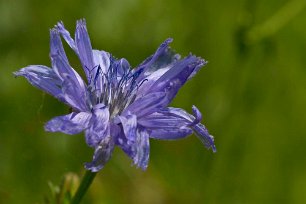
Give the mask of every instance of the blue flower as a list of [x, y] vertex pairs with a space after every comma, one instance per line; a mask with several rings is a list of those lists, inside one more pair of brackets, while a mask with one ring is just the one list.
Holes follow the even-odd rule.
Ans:
[[[23, 76], [33, 85], [52, 95], [72, 108], [72, 113], [54, 118], [45, 124], [45, 131], [60, 132], [73, 135], [85, 131], [86, 144], [95, 149], [92, 162], [85, 164], [85, 168], [93, 172], [99, 171], [111, 157], [114, 147], [118, 146], [131, 158], [136, 166], [146, 169], [148, 164], [149, 156], [149, 138], [167, 140], [171, 140], [183, 138], [194, 133], [203, 143], [209, 149], [216, 151], [213, 138], [200, 122], [202, 118], [200, 111], [194, 106], [192, 108], [193, 116], [180, 108], [167, 107], [179, 90], [189, 79], [193, 77], [200, 68], [205, 65], [206, 61], [191, 54], [182, 59], [169, 48], [172, 39], [168, 39], [160, 45], [156, 52], [133, 70], [126, 59], [116, 59], [108, 52], [92, 49], [91, 43], [87, 30], [85, 20], [78, 20], [74, 40], [61, 21], [50, 31], [50, 53], [52, 68], [41, 65], [31, 65], [14, 72], [15, 76]], [[61, 37], [65, 40], [80, 60], [87, 79], [85, 83], [78, 73], [70, 66], [62, 44]]]

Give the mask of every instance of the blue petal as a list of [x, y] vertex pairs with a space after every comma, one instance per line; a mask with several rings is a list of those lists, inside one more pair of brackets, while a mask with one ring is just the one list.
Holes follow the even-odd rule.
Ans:
[[166, 140], [174, 140], [184, 138], [192, 134], [192, 130], [190, 128], [186, 127], [182, 127], [180, 128], [176, 128], [158, 129], [154, 129], [150, 130], [150, 137], [155, 139]]
[[168, 112], [164, 111], [162, 112], [157, 112], [144, 117], [139, 119], [138, 122], [140, 125], [150, 129], [163, 129], [172, 128], [170, 129], [176, 128], [176, 129], [181, 127], [184, 126], [188, 126], [190, 123], [190, 121], [185, 119], [185, 118], [178, 117], [177, 115], [173, 115]]
[[[138, 75], [136, 74], [131, 74], [130, 66], [127, 60], [123, 58], [118, 60], [114, 59], [111, 55], [110, 57], [110, 65], [107, 70], [105, 75], [106, 75], [108, 83], [111, 84], [112, 88], [117, 89], [122, 88], [123, 84], [125, 85], [124, 89], [129, 89], [130, 87], [133, 91], [133, 85], [135, 88], [135, 75]], [[119, 83], [124, 83], [120, 85], [119, 84]], [[126, 83], [128, 81], [131, 83]]]
[[103, 107], [95, 107], [93, 113], [94, 111], [93, 116], [91, 119], [91, 123], [90, 127], [86, 130], [86, 136], [85, 136], [87, 144], [92, 147], [96, 147], [106, 136], [110, 135], [109, 130], [109, 111], [107, 107], [105, 106]]
[[84, 83], [80, 77], [60, 55], [56, 55], [52, 57], [53, 64], [53, 68], [58, 74], [61, 78], [63, 82], [62, 85], [62, 91], [64, 95], [65, 100], [74, 108], [77, 110], [82, 111], [87, 111], [88, 109], [87, 104], [86, 106], [87, 92]]
[[88, 128], [90, 120], [92, 115], [90, 113], [84, 112], [76, 113], [72, 113], [67, 115], [56, 117], [47, 122], [45, 126], [45, 130], [51, 132], [61, 132], [72, 135], [77, 134], [84, 130], [84, 129]]
[[169, 65], [178, 60], [180, 57], [179, 55], [174, 53], [169, 47], [169, 45], [172, 41], [171, 37], [163, 42], [152, 56], [148, 58], [136, 68], [135, 67], [135, 72], [140, 71], [138, 70], [143, 70], [140, 75], [138, 80], [140, 81], [147, 77], [156, 71], [163, 68], [168, 67], [169, 70]]
[[56, 74], [57, 74], [59, 78], [63, 80], [63, 78], [67, 75], [68, 75], [74, 80], [78, 82], [79, 86], [83, 88], [85, 87], [84, 83], [82, 79], [76, 71], [70, 66], [66, 55], [64, 51], [62, 43], [58, 32], [54, 29], [53, 28], [50, 32], [50, 45], [51, 43], [50, 53], [52, 64], [53, 69]]
[[196, 136], [200, 139], [207, 149], [209, 149], [211, 148], [213, 152], [215, 152], [217, 151], [214, 143], [214, 137], [208, 133], [208, 131], [205, 127], [204, 125], [199, 123], [199, 124], [196, 125], [192, 127], [193, 130]]
[[111, 157], [114, 147], [114, 142], [112, 137], [110, 136], [108, 136], [104, 138], [95, 149], [95, 151], [93, 157], [93, 161], [89, 163], [85, 163], [85, 168], [93, 172], [97, 172], [102, 169], [107, 162], [108, 162]]
[[[149, 89], [148, 87], [147, 93], [156, 92], [161, 92], [165, 91], [167, 94], [168, 100], [170, 101], [174, 98], [178, 91], [185, 83], [194, 71], [197, 70], [204, 65], [205, 65], [205, 61], [192, 55], [191, 55], [175, 63], [171, 69], [170, 69], [157, 80], [155, 82]], [[166, 103], [165, 106], [167, 105]]]
[[106, 52], [97, 50], [93, 50], [93, 55], [94, 67], [91, 72], [92, 72], [91, 77], [89, 81], [89, 86], [93, 88], [98, 99], [100, 97], [103, 92], [103, 90], [105, 83], [107, 83], [104, 76], [107, 72], [108, 69], [110, 65], [110, 54]]
[[203, 143], [207, 149], [212, 149], [214, 153], [215, 151], [216, 153], [216, 148], [214, 144], [214, 140], [213, 136], [210, 135], [204, 125], [200, 123], [201, 119], [202, 119], [202, 115], [198, 109], [194, 106], [193, 105], [192, 109], [195, 116], [192, 115], [188, 113], [182, 109], [176, 108], [172, 108], [170, 107], [162, 111], [163, 114], [170, 116], [176, 116], [182, 119], [185, 119], [190, 122], [187, 126], [191, 128], [195, 134]]
[[[169, 140], [180, 139], [192, 134], [192, 129], [188, 126], [191, 124], [191, 120], [187, 119], [184, 117], [179, 117], [181, 116], [177, 115], [184, 110], [178, 109], [174, 111], [170, 108], [171, 109], [167, 108], [162, 111], [143, 117], [144, 118], [139, 119], [138, 123], [145, 128], [150, 131], [150, 137], [153, 138], [158, 139]], [[179, 113], [177, 114], [171, 112], [177, 112]]]
[[111, 129], [111, 133], [116, 138], [115, 140], [115, 144], [121, 148], [132, 160], [135, 154], [135, 150], [133, 146], [134, 145], [130, 143], [132, 142], [128, 142], [128, 140], [125, 135], [122, 129], [119, 125], [113, 124], [112, 131]]
[[192, 109], [195, 116], [188, 113], [182, 109], [169, 107], [147, 116], [140, 119], [138, 121], [139, 124], [150, 131], [150, 137], [152, 138], [169, 140], [170, 139], [177, 139], [186, 137], [194, 132], [197, 137], [202, 141], [206, 148], [211, 149], [216, 153], [216, 148], [214, 144], [214, 138], [208, 132], [204, 125], [200, 124], [201, 118], [202, 120], [202, 115], [198, 109], [193, 105]]
[[[110, 54], [108, 52], [96, 50], [93, 50], [93, 60], [95, 69], [97, 69], [97, 68], [99, 65], [102, 73], [106, 74], [110, 65]], [[96, 71], [92, 72], [94, 73], [98, 72]]]
[[145, 93], [148, 88], [167, 71], [171, 68], [174, 63], [180, 59], [180, 55], [175, 53], [174, 51], [170, 49], [169, 45], [172, 41], [173, 40], [169, 38], [161, 44], [154, 54], [150, 57], [146, 59], [143, 63], [133, 70], [134, 72], [141, 71], [141, 73], [137, 80], [139, 84], [141, 81], [145, 80], [142, 86], [139, 88], [138, 93], [140, 94]]
[[90, 81], [91, 75], [91, 71], [94, 67], [93, 60], [93, 55], [92, 48], [89, 36], [87, 31], [86, 24], [85, 20], [79, 20], [78, 22], [77, 20], [77, 25], [75, 35], [75, 42], [78, 49], [79, 56], [84, 70], [87, 77], [88, 81]]
[[141, 86], [139, 87], [137, 91], [137, 95], [138, 95], [136, 99], [138, 99], [143, 96], [147, 94], [149, 89], [150, 89], [155, 82], [164, 74], [169, 70], [169, 67], [164, 67], [166, 68], [161, 68], [157, 70], [151, 74], [146, 77], [141, 83], [140, 81]]
[[156, 92], [147, 95], [136, 100], [123, 111], [122, 115], [127, 115], [127, 114], [129, 111], [134, 114], [139, 118], [140, 118], [155, 112], [160, 109], [164, 107], [164, 104], [166, 104], [169, 102], [167, 98], [165, 93], [161, 92]]
[[59, 33], [57, 29], [54, 28], [50, 30], [50, 56], [57, 55], [57, 54], [62, 56], [63, 60], [67, 61], [68, 63], [68, 59], [64, 50], [60, 37]]
[[202, 115], [196, 106], [192, 106], [192, 109], [194, 116], [188, 113], [184, 110], [179, 108], [168, 107], [159, 111], [158, 113], [163, 115], [165, 117], [174, 117], [178, 119], [179, 120], [183, 120], [186, 126], [192, 126], [199, 123], [202, 119]]
[[[190, 125], [191, 126], [195, 125], [201, 122], [202, 118], [202, 114], [201, 113], [197, 107], [193, 105], [192, 108], [193, 114], [195, 115], [195, 119], [193, 121]], [[192, 117], [191, 117], [192, 119], [194, 118]]]
[[[109, 58], [109, 54], [103, 51], [93, 50], [91, 44], [89, 36], [87, 31], [86, 24], [85, 20], [79, 20], [77, 23], [76, 31], [75, 36], [75, 40], [71, 38], [70, 32], [66, 30], [62, 22], [60, 22], [55, 26], [58, 31], [63, 37], [68, 44], [75, 52], [79, 57], [83, 67], [88, 80], [89, 81], [95, 77], [97, 72], [98, 67], [100, 64], [100, 68], [104, 74], [107, 70], [104, 65], [108, 63], [107, 60]], [[107, 69], [108, 67], [110, 65], [107, 65]]]
[[70, 66], [66, 55], [63, 46], [58, 32], [55, 28], [50, 31], [50, 53], [52, 64], [53, 69], [55, 73], [56, 73], [61, 80], [64, 80], [65, 77], [68, 76], [73, 80], [74, 80], [77, 85], [82, 89], [85, 89], [85, 85], [82, 79], [76, 71]]
[[133, 159], [135, 165], [143, 169], [144, 170], [147, 168], [149, 160], [150, 147], [149, 140], [149, 135], [147, 131], [143, 129], [138, 129], [137, 132], [137, 137], [135, 145], [135, 155]]
[[121, 58], [121, 59], [115, 61], [114, 64], [116, 67], [116, 75], [120, 77], [121, 77], [125, 74], [126, 74], [130, 71], [130, 67], [131, 67], [129, 63], [125, 58]]
[[[116, 145], [117, 145], [132, 159], [134, 164], [138, 167], [142, 168], [144, 170], [147, 168], [149, 159], [149, 152], [150, 148], [149, 143], [149, 136], [148, 132], [144, 129], [137, 128], [136, 117], [132, 115], [128, 118], [120, 117], [120, 120], [123, 121], [122, 126], [122, 130], [116, 133], [115, 132], [116, 138]], [[113, 135], [113, 130], [112, 133]]]
[[66, 30], [64, 26], [63, 22], [59, 22], [55, 27], [65, 40], [68, 44], [76, 53], [77, 55], [78, 53], [78, 51], [74, 41], [71, 37], [69, 31]]
[[67, 75], [63, 82], [62, 87], [62, 89], [64, 96], [65, 99], [70, 106], [79, 111], [88, 111], [89, 109], [86, 104], [86, 100], [85, 102], [86, 96], [86, 90], [82, 89], [81, 89], [77, 86], [78, 84], [68, 76]]
[[189, 76], [187, 80], [189, 80], [196, 75], [197, 72], [204, 66], [209, 62], [204, 60], [202, 65], [198, 66], [195, 67], [195, 68]]
[[130, 144], [134, 143], [136, 140], [136, 133], [137, 123], [137, 119], [136, 115], [128, 114], [128, 115], [124, 117], [125, 116], [118, 116], [118, 117], [121, 122], [124, 134], [127, 139], [127, 143]]
[[52, 95], [56, 98], [64, 102], [65, 102], [60, 86], [61, 86], [61, 81], [58, 77], [54, 72], [53, 70], [48, 67], [40, 65], [30, 65], [32, 66], [25, 67], [14, 73], [15, 76], [22, 76], [26, 78], [32, 85]]

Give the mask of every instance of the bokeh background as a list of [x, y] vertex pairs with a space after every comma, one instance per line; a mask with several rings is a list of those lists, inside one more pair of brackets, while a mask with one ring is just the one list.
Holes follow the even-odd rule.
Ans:
[[[105, 1], [96, 0], [80, 1], [0, 0], [0, 199], [0, 203], [43, 203], [44, 196], [49, 194], [48, 182], [59, 184], [63, 175], [68, 172], [74, 172], [80, 175], [84, 174], [83, 163], [91, 160], [93, 150], [86, 146], [83, 134], [72, 136], [57, 133], [46, 133], [43, 129], [43, 124], [54, 116], [68, 114], [69, 108], [50, 96], [33, 87], [23, 78], [14, 79], [12, 72], [30, 64], [39, 64], [50, 65], [49, 57], [49, 29], [61, 19], [73, 34], [76, 20], [85, 17], [93, 47], [111, 52], [118, 58], [125, 57], [134, 67], [152, 53], [162, 41], [169, 37], [173, 37], [174, 41], [171, 45], [177, 52], [186, 55], [191, 52], [208, 60], [209, 64], [199, 72], [197, 76], [183, 87], [172, 105], [190, 111], [194, 103], [203, 113], [203, 122], [215, 137], [218, 152], [214, 154], [206, 150], [198, 139], [193, 136], [177, 141], [151, 141], [151, 154], [149, 167], [145, 172], [132, 166], [130, 161], [121, 150], [116, 149], [111, 160], [98, 175], [85, 198], [84, 203], [137, 203], [141, 204], [162, 203], [306, 203], [306, 110], [306, 12], [304, 0], [237, 0], [233, 1], [209, 0], [155, 0], [119, 0]], [[81, 71], [77, 57], [67, 48], [71, 63], [77, 70]]]

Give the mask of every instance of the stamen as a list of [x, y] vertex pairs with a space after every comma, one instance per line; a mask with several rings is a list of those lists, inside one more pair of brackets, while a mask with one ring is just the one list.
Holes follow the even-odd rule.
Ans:
[[[111, 55], [110, 58], [110, 64], [105, 74], [104, 71], [103, 73], [101, 66], [97, 65], [91, 69], [86, 68], [91, 74], [88, 89], [89, 93], [88, 99], [91, 100], [87, 103], [92, 107], [97, 104], [102, 103], [108, 106], [110, 113], [111, 117], [115, 116], [121, 112], [136, 99], [138, 88], [148, 79], [144, 79], [139, 82], [138, 83], [137, 79], [142, 73], [143, 69], [140, 69], [133, 73], [132, 69], [121, 68], [120, 66], [122, 66], [120, 62], [115, 60]], [[91, 73], [95, 70], [95, 73]]]
[[140, 88], [143, 83], [149, 80], [147, 79], [143, 79], [139, 84], [137, 88]]

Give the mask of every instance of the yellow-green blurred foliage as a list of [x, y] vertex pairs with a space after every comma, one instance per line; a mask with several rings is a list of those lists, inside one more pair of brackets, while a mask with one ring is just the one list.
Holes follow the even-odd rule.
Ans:
[[[44, 123], [53, 117], [69, 113], [67, 107], [50, 96], [33, 87], [23, 78], [14, 79], [12, 72], [30, 64], [39, 64], [50, 65], [49, 57], [49, 29], [61, 19], [68, 29], [74, 33], [76, 19], [86, 18], [89, 32], [94, 48], [106, 50], [119, 58], [124, 56], [134, 67], [152, 53], [166, 37], [174, 37], [172, 46], [179, 54], [186, 55], [191, 52], [208, 60], [208, 65], [199, 72], [197, 76], [183, 87], [172, 105], [190, 111], [193, 104], [203, 112], [203, 122], [215, 137], [218, 152], [214, 154], [206, 150], [194, 136], [178, 141], [151, 141], [151, 154], [148, 170], [144, 172], [131, 166], [131, 162], [120, 149], [116, 149], [111, 160], [98, 175], [85, 198], [84, 203], [137, 203], [141, 204], [160, 203], [306, 203], [306, 126], [306, 34], [304, 0], [296, 1], [296, 5], [291, 8], [288, 0], [237, 0], [233, 1], [219, 0], [155, 0], [109, 0], [70, 1], [12, 0], [0, 0], [0, 199], [0, 203], [42, 203], [44, 195], [48, 193], [48, 182], [59, 183], [63, 175], [68, 172], [83, 173], [83, 163], [91, 160], [93, 150], [86, 146], [83, 134], [70, 136], [59, 133], [46, 133], [43, 129]], [[77, 70], [81, 70], [77, 57], [66, 47], [71, 63]], [[268, 25], [263, 32], [255, 30], [268, 21]]]

